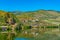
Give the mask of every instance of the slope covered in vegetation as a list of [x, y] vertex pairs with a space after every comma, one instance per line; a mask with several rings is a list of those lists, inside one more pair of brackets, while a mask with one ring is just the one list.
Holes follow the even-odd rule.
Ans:
[[17, 23], [18, 19], [15, 17], [17, 16], [12, 13], [3, 11], [0, 11], [0, 26], [3, 25], [1, 26], [5, 26], [9, 24], [10, 25], [15, 24], [13, 23]]
[[[23, 12], [19, 14], [21, 15], [17, 15], [17, 18], [21, 21], [26, 21], [25, 26], [27, 23], [27, 25], [31, 25], [32, 22], [32, 24], [37, 23], [32, 21], [38, 21], [38, 22], [37, 26], [39, 23], [40, 26], [44, 25], [42, 26], [53, 25], [59, 25], [60, 23], [60, 13], [56, 11], [48, 10], [37, 10], [39, 11], [27, 12]], [[28, 23], [29, 23], [30, 24], [28, 24]]]

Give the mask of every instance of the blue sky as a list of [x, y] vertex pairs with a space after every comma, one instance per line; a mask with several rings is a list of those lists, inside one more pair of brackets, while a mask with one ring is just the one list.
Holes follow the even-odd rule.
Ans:
[[60, 11], [60, 0], [0, 0], [0, 10], [9, 11], [33, 11], [42, 9], [47, 10], [56, 10]]

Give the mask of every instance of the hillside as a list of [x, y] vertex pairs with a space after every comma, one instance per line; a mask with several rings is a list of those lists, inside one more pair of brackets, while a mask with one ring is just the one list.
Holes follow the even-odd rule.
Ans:
[[2, 11], [0, 11], [0, 26], [3, 25], [1, 26], [11, 25], [16, 23], [18, 19], [16, 17], [13, 13]]
[[10, 24], [11, 25], [12, 24], [20, 22], [19, 21], [23, 23], [23, 25], [32, 26], [36, 26], [34, 25], [41, 26], [47, 26], [51, 25], [49, 26], [54, 25], [52, 26], [57, 25], [59, 25], [60, 23], [60, 12], [59, 11], [47, 10], [38, 10], [36, 11], [24, 12], [15, 11], [17, 12], [13, 11], [15, 12], [10, 12], [0, 11], [0, 25], [4, 25], [7, 24], [5, 25]]
[[[60, 13], [56, 11], [52, 10], [37, 10], [39, 11], [28, 12], [24, 12], [20, 13], [20, 16], [18, 13], [17, 18], [25, 24], [26, 25], [35, 25], [44, 26], [48, 26], [51, 25], [49, 26], [54, 25], [52, 26], [57, 25], [59, 25], [60, 23]], [[36, 22], [37, 20], [39, 22]], [[33, 22], [34, 20], [35, 22]], [[23, 21], [24, 21], [25, 22], [23, 22]]]

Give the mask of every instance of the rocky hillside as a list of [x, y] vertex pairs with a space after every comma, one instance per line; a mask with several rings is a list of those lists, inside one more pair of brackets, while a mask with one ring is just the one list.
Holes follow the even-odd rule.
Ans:
[[3, 25], [3, 26], [6, 25], [12, 25], [16, 23], [17, 22], [17, 18], [16, 17], [13, 13], [2, 11], [0, 11], [0, 26]]

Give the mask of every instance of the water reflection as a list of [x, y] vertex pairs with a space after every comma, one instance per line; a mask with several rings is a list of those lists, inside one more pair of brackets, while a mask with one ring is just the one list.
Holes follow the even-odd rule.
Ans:
[[33, 40], [33, 38], [15, 38], [15, 40]]

